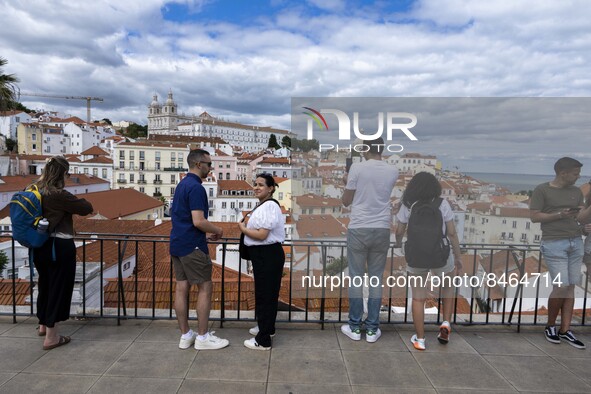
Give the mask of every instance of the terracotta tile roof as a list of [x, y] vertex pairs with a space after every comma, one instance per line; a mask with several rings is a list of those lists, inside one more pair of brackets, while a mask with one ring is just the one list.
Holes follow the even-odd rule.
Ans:
[[515, 208], [501, 207], [500, 210], [500, 214], [497, 216], [505, 217], [526, 218], [530, 218], [530, 210], [527, 208]]
[[96, 177], [84, 174], [73, 174], [68, 178], [66, 178], [66, 187], [78, 186], [80, 185], [103, 184], [110, 184], [110, 182], [106, 180]]
[[207, 137], [195, 136], [173, 135], [167, 135], [151, 134], [148, 139], [150, 142], [155, 141], [165, 142], [172, 143], [176, 142], [193, 143], [209, 143], [216, 144], [214, 143], [224, 144], [228, 143], [220, 137], [213, 137], [211, 138]]
[[[77, 233], [108, 234], [141, 234], [155, 227], [161, 228], [164, 225], [156, 226], [154, 220], [119, 220], [115, 219], [109, 220], [92, 219], [87, 217], [83, 217], [76, 215], [74, 217], [74, 227]], [[168, 231], [162, 229], [158, 235], [168, 236], [170, 232], [170, 228]]]
[[21, 154], [17, 155], [17, 157], [22, 160], [27, 160], [44, 161], [52, 157], [52, 156], [41, 155], [31, 154]]
[[278, 185], [285, 181], [289, 180], [289, 178], [279, 177], [273, 177], [273, 178]]
[[337, 219], [330, 215], [300, 215], [298, 221], [296, 222], [296, 226], [300, 239], [315, 238], [344, 238], [347, 230]]
[[487, 202], [477, 202], [466, 205], [468, 206], [465, 208], [469, 211], [473, 209], [479, 212], [487, 213], [490, 211], [491, 207], [491, 203]]
[[283, 164], [288, 165], [291, 163], [290, 162], [289, 158], [278, 158], [266, 157], [259, 163], [262, 164]]
[[253, 190], [253, 186], [247, 182], [243, 180], [218, 180], [218, 186], [219, 190], [226, 190], [230, 191], [235, 190], [240, 190], [240, 191], [244, 190], [249, 191]]
[[186, 143], [172, 142], [158, 141], [150, 139], [149, 141], [143, 140], [139, 140], [134, 142], [128, 141], [120, 143], [117, 147], [140, 147], [145, 146], [150, 147], [175, 148], [186, 149], [188, 148]]
[[219, 149], [215, 149], [215, 156], [224, 156], [228, 157], [230, 156]]
[[[99, 213], [103, 216], [109, 219], [123, 218], [147, 210], [157, 208], [163, 206], [162, 201], [130, 188], [125, 188], [77, 195], [81, 198], [84, 198], [92, 203], [94, 209], [93, 214]], [[116, 200], [116, 204], [112, 203]]]
[[13, 279], [0, 279], [0, 305], [12, 305], [15, 300], [16, 305], [30, 305], [30, 301], [27, 301], [27, 299], [31, 294], [31, 289], [29, 280], [17, 279], [15, 281], [15, 289], [16, 297], [17, 298], [13, 299]]
[[81, 159], [76, 156], [71, 156], [66, 158], [69, 163], [81, 163], [82, 161]]
[[25, 111], [17, 110], [10, 110], [6, 111], [0, 111], [0, 116], [11, 116], [19, 114], [24, 112]]
[[339, 198], [324, 197], [312, 194], [304, 194], [306, 195], [296, 196], [295, 199], [296, 204], [302, 208], [325, 207], [342, 207], [342, 202]]
[[92, 146], [92, 147], [80, 153], [82, 155], [90, 155], [105, 156], [109, 156], [109, 153], [97, 146]]
[[108, 158], [109, 157], [102, 156], [99, 156], [92, 158], [85, 161], [82, 163], [89, 163], [108, 164], [112, 164], [113, 162], [114, 161]]

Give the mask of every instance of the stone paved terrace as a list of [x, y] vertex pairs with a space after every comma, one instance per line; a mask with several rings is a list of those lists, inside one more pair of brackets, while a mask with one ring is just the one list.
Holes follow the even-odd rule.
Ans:
[[[176, 321], [127, 320], [117, 327], [115, 319], [80, 321], [72, 320], [62, 325], [62, 333], [73, 336], [71, 344], [49, 351], [42, 351], [42, 339], [36, 335], [36, 318], [19, 317], [17, 325], [12, 323], [12, 318], [0, 317], [0, 393], [191, 393], [195, 392], [286, 393], [314, 392], [321, 393], [453, 393], [474, 391], [481, 392], [591, 392], [591, 349], [578, 350], [566, 344], [554, 345], [544, 339], [541, 327], [523, 327], [519, 334], [515, 327], [485, 326], [456, 326], [448, 346], [440, 345], [436, 339], [436, 326], [428, 326], [427, 351], [415, 351], [409, 341], [412, 331], [412, 325], [383, 325], [383, 337], [375, 344], [351, 341], [340, 333], [339, 325], [328, 324], [323, 331], [318, 324], [280, 324], [272, 352], [258, 352], [243, 348], [242, 341], [248, 337], [248, 323], [225, 323], [223, 329], [216, 328], [216, 334], [231, 340], [230, 347], [217, 351], [179, 350]], [[576, 328], [582, 340], [591, 346], [591, 327]]]

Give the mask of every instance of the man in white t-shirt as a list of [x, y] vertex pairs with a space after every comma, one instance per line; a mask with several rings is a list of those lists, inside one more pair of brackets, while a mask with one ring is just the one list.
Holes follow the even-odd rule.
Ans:
[[392, 209], [390, 197], [398, 177], [398, 169], [382, 160], [382, 151], [385, 143], [382, 138], [371, 141], [364, 141], [364, 144], [369, 146], [370, 150], [364, 153], [365, 161], [352, 165], [346, 178], [346, 187], [341, 200], [345, 206], [351, 205], [350, 221], [347, 236], [347, 254], [349, 273], [351, 284], [349, 288], [349, 322], [341, 327], [341, 331], [353, 340], [360, 340], [363, 311], [363, 286], [353, 286], [361, 281], [355, 277], [362, 277], [367, 273], [368, 281], [375, 286], [369, 286], [369, 294], [365, 324], [367, 342], [376, 342], [382, 334], [379, 328], [379, 317], [382, 294], [382, 279], [390, 243], [390, 229], [392, 221]]

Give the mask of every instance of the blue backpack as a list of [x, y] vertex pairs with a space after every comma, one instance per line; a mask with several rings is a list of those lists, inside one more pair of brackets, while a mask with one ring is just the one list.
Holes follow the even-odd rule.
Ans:
[[10, 215], [12, 226], [13, 238], [22, 245], [29, 248], [39, 248], [46, 242], [49, 237], [49, 233], [45, 232], [41, 233], [37, 232], [37, 226], [39, 222], [43, 217], [42, 208], [42, 197], [36, 185], [32, 185], [24, 191], [20, 191], [14, 194], [10, 202]]

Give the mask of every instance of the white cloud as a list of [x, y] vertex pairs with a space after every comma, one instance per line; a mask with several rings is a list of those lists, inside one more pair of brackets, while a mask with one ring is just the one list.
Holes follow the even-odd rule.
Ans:
[[[244, 25], [198, 18], [202, 9], [217, 4], [198, 0], [174, 1], [186, 5], [196, 20], [180, 23], [164, 20], [161, 11], [169, 2], [162, 0], [97, 1], [90, 3], [54, 0], [19, 2], [0, 0], [0, 46], [9, 63], [4, 71], [18, 74], [21, 90], [61, 95], [88, 95], [105, 97], [105, 102], [96, 106], [95, 116], [146, 122], [146, 107], [153, 93], [165, 94], [172, 88], [181, 111], [201, 110], [267, 125], [272, 120], [277, 127], [289, 127], [289, 101], [293, 96], [589, 96], [591, 88], [588, 66], [591, 62], [591, 8], [585, 0], [553, 1], [496, 1], [420, 0], [405, 14], [381, 15], [365, 6], [361, 12], [352, 12], [343, 1], [312, 1], [308, 3], [325, 10], [320, 13], [302, 3], [272, 2], [272, 13]], [[50, 106], [85, 117], [84, 103], [54, 101], [45, 102]]]

